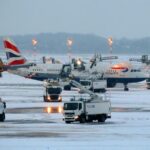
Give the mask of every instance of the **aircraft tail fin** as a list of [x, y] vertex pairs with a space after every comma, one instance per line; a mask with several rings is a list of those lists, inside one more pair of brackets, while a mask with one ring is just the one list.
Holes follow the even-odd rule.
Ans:
[[26, 63], [27, 61], [21, 54], [19, 49], [13, 41], [9, 39], [4, 39], [4, 41], [3, 41], [6, 54], [8, 62], [7, 65], [11, 66], [12, 65], [22, 65]]

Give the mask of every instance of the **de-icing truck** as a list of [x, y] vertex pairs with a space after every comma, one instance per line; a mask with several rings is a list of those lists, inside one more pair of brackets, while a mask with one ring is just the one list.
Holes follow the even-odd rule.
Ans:
[[63, 120], [67, 123], [76, 122], [74, 121], [79, 121], [80, 123], [91, 122], [95, 120], [96, 120], [99, 122], [106, 122], [104, 121], [108, 118], [111, 118], [111, 104], [109, 100], [108, 101], [106, 96], [99, 96], [97, 95], [93, 92], [89, 90], [84, 87], [79, 83], [73, 80], [70, 82], [75, 86], [79, 88], [86, 93], [88, 93], [90, 96], [90, 98], [80, 98], [76, 100], [75, 98], [71, 99], [69, 102], [65, 102], [63, 107], [64, 111], [63, 112], [64, 118]]

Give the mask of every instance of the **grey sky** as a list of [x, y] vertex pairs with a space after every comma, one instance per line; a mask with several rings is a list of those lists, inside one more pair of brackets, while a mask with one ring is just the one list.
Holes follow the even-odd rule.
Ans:
[[116, 38], [124, 37], [131, 38], [139, 38], [143, 37], [150, 36], [150, 0], [0, 0], [0, 35], [13, 35], [34, 33], [51, 32], [55, 33], [58, 32], [81, 33], [90, 33], [105, 37], [112, 36]]

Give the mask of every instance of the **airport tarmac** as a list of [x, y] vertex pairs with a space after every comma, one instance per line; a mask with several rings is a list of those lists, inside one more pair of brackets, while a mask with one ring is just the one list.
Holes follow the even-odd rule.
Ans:
[[[8, 83], [4, 81], [1, 81], [0, 88], [0, 93], [1, 97], [7, 104], [6, 118], [5, 122], [0, 123], [0, 150], [9, 150], [7, 149], [15, 150], [21, 149], [30, 150], [44, 150], [81, 149], [85, 150], [92, 149], [98, 150], [99, 149], [109, 150], [118, 149], [128, 149], [134, 150], [149, 149], [150, 145], [150, 92], [145, 87], [144, 83], [136, 84], [131, 85], [130, 91], [124, 92], [122, 87], [118, 87], [114, 89], [109, 89], [107, 93], [112, 103], [112, 118], [107, 120], [102, 124], [96, 122], [90, 123], [81, 124], [77, 123], [69, 124], [65, 124], [62, 119], [63, 115], [60, 113], [46, 113], [45, 108], [51, 106], [62, 106], [62, 103], [47, 103], [43, 102], [43, 88], [41, 82], [35, 82], [31, 80], [26, 80], [21, 85], [20, 81], [20, 77], [15, 76], [15, 81]], [[77, 91], [71, 91], [69, 92], [63, 91], [63, 95], [78, 95]], [[63, 101], [68, 101], [70, 97], [63, 97]], [[14, 82], [18, 80], [18, 82]]]

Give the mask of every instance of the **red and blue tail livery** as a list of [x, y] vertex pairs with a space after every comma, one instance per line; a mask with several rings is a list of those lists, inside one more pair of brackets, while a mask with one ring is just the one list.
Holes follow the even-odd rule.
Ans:
[[20, 51], [14, 42], [9, 39], [4, 39], [4, 45], [5, 49], [8, 62], [7, 66], [8, 65], [21, 65], [26, 63], [26, 59], [21, 55]]

